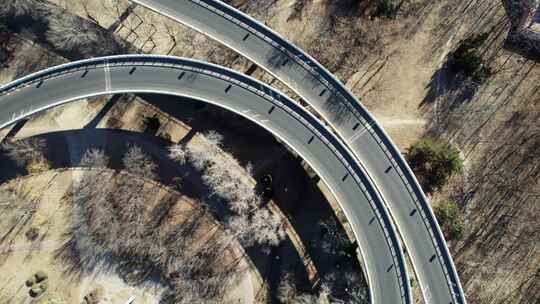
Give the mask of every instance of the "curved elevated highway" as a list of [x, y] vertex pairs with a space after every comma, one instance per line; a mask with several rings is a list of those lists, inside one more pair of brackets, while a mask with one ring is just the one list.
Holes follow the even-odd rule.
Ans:
[[461, 284], [440, 228], [425, 196], [413, 173], [389, 137], [371, 115], [349, 91], [330, 73], [316, 61], [304, 52], [265, 26], [237, 10], [217, 0], [131, 0], [193, 28], [233, 49], [266, 70], [293, 90], [314, 108], [334, 129], [360, 162], [377, 188], [398, 228], [412, 262], [425, 302], [439, 304], [466, 303]]
[[293, 101], [260, 82], [228, 69], [206, 63], [174, 57], [143, 55], [125, 55], [91, 59], [66, 64], [35, 73], [0, 87], [0, 127], [4, 127], [32, 114], [71, 101], [92, 96], [121, 93], [155, 93], [182, 96], [208, 102], [235, 112], [257, 123], [288, 144], [308, 162], [332, 191], [347, 216], [358, 241], [369, 286], [372, 303], [410, 303], [410, 293], [402, 249], [391, 220], [381, 199], [363, 170], [340, 141], [313, 116], [304, 110]]

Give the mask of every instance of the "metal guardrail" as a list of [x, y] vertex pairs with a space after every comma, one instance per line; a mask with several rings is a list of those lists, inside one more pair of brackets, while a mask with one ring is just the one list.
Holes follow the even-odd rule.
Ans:
[[[298, 121], [308, 128], [317, 138], [327, 146], [342, 163], [345, 168], [366, 197], [370, 205], [383, 229], [386, 241], [392, 256], [393, 264], [397, 266], [396, 272], [400, 285], [401, 296], [405, 298], [408, 287], [408, 276], [405, 267], [403, 252], [390, 216], [377, 192], [361, 166], [356, 161], [347, 148], [343, 146], [343, 143], [314, 116], [289, 98], [276, 91], [266, 84], [229, 69], [200, 61], [169, 56], [149, 55], [118, 55], [99, 58], [93, 58], [64, 64], [31, 74], [0, 87], [0, 96], [6, 95], [21, 88], [53, 78], [79, 71], [101, 68], [106, 65], [110, 67], [121, 66], [138, 66], [145, 65], [180, 69], [204, 74], [224, 80], [249, 90], [271, 102], [276, 106], [287, 112]], [[0, 124], [0, 128], [12, 122]], [[24, 118], [17, 117], [13, 120]], [[103, 90], [103, 94], [109, 93]]]
[[341, 96], [340, 102], [359, 120], [364, 127], [374, 138], [400, 177], [416, 206], [420, 211], [424, 224], [428, 230], [432, 241], [437, 251], [437, 256], [443, 267], [448, 286], [456, 303], [466, 304], [466, 302], [459, 278], [443, 236], [442, 232], [422, 190], [412, 171], [384, 130], [367, 110], [352, 94], [343, 84], [314, 59], [270, 29], [247, 15], [217, 0], [188, 0], [227, 19], [262, 39], [280, 51], [308, 71], [333, 93]]

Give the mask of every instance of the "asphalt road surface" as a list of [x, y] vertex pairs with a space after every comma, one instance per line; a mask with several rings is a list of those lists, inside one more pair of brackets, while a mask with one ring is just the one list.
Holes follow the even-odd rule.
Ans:
[[79, 61], [45, 70], [15, 81], [0, 88], [0, 128], [32, 114], [54, 106], [86, 97], [108, 94], [125, 93], [156, 93], [183, 96], [211, 103], [239, 114], [262, 126], [291, 147], [308, 162], [332, 191], [347, 216], [359, 245], [361, 257], [368, 281], [372, 303], [407, 303], [406, 287], [408, 282], [402, 250], [387, 210], [365, 173], [350, 153], [337, 138], [314, 117], [294, 102], [266, 85], [231, 70], [201, 62], [173, 57], [142, 55], [124, 55]]

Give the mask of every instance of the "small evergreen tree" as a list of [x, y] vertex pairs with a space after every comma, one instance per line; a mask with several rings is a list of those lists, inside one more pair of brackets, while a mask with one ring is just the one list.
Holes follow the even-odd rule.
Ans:
[[425, 191], [430, 192], [441, 188], [453, 174], [460, 172], [463, 166], [463, 162], [457, 149], [447, 144], [441, 143], [437, 143], [429, 139], [425, 139], [418, 142], [411, 146], [408, 156], [409, 161], [413, 170], [418, 177]]
[[482, 58], [478, 52], [478, 48], [486, 41], [489, 35], [488, 33], [482, 33], [484, 34], [474, 35], [462, 41], [457, 49], [450, 54], [449, 63], [449, 68], [456, 73], [460, 73], [478, 83], [484, 82], [492, 73], [491, 68], [484, 63]]
[[458, 207], [455, 202], [447, 201], [441, 201], [436, 204], [434, 208], [434, 212], [438, 222], [447, 240], [453, 240], [461, 238], [463, 234], [464, 230], [464, 222], [462, 216]]

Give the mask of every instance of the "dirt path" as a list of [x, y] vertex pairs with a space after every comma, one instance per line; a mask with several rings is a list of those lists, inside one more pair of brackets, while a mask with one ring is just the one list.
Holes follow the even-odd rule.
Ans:
[[426, 119], [418, 118], [389, 118], [381, 117], [377, 120], [383, 125], [383, 127], [405, 126], [409, 125], [416, 126], [423, 126], [428, 122]]

